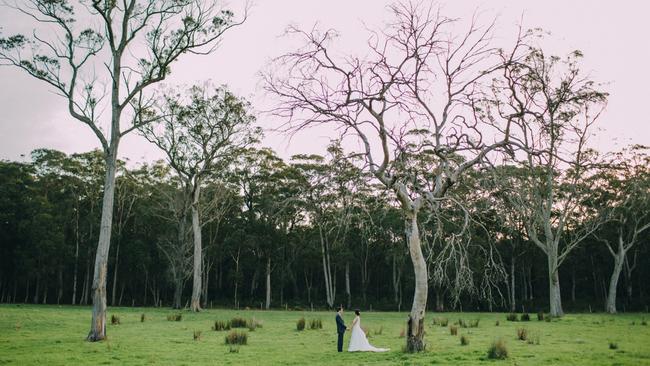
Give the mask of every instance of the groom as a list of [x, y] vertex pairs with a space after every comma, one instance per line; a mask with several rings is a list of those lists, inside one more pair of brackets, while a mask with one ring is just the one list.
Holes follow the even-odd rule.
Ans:
[[344, 334], [347, 329], [347, 328], [344, 323], [342, 316], [343, 312], [343, 307], [339, 306], [337, 310], [336, 320], [338, 337], [338, 341], [337, 348], [338, 352], [342, 352], [343, 344], [343, 338]]

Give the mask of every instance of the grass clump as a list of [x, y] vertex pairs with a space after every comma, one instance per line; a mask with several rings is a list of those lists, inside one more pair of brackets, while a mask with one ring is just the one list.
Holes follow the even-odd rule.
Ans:
[[443, 327], [447, 327], [448, 323], [448, 319], [446, 318], [439, 318], [437, 317], [433, 319], [433, 323], [434, 327], [436, 325]]
[[479, 327], [479, 323], [480, 319], [476, 319], [474, 320], [470, 320], [469, 325], [470, 328], [477, 328]]
[[240, 317], [236, 317], [231, 319], [230, 324], [231, 328], [247, 328], [248, 326], [248, 321], [245, 319]]
[[450, 333], [452, 336], [456, 336], [458, 332], [458, 327], [453, 325], [451, 326], [449, 326]]
[[518, 317], [519, 316], [515, 313], [509, 313], [506, 318], [508, 320], [506, 321], [511, 321], [515, 322], [519, 320]]
[[381, 326], [373, 332], [375, 333], [373, 334], [378, 335], [382, 335], [383, 331], [383, 326]]
[[200, 331], [195, 330], [193, 333], [193, 339], [194, 341], [198, 341], [202, 339], [201, 338], [202, 332]]
[[465, 335], [461, 335], [460, 340], [461, 347], [462, 346], [470, 345], [469, 344], [469, 338]]
[[647, 322], [645, 318], [642, 319], [640, 324], [644, 326], [647, 326]]
[[145, 323], [146, 317], [145, 313], [142, 313], [140, 319], [140, 320], [143, 324], [144, 321]]
[[310, 322], [310, 329], [314, 330], [318, 329], [322, 329], [322, 320], [320, 319], [312, 319]]
[[457, 323], [458, 326], [462, 328], [466, 328], [468, 327], [467, 324], [464, 319], [459, 319]]
[[500, 324], [499, 320], [496, 320], [495, 325], [495, 326], [499, 326]]
[[399, 335], [399, 338], [405, 338], [405, 330], [406, 329], [402, 328]]
[[122, 322], [120, 322], [120, 318], [119, 317], [115, 315], [111, 315], [111, 324], [114, 325], [118, 325]]
[[230, 322], [222, 321], [218, 320], [214, 322], [214, 326], [211, 328], [215, 331], [222, 331], [229, 330], [231, 329]]
[[507, 347], [504, 341], [500, 339], [493, 342], [488, 349], [487, 356], [490, 359], [500, 359], [500, 360], [508, 358], [508, 352]]
[[246, 345], [247, 343], [248, 336], [246, 332], [233, 330], [228, 334], [226, 335], [225, 340], [225, 344], [230, 345]]
[[521, 321], [530, 321], [530, 315], [527, 313], [525, 313], [521, 315]]
[[177, 313], [175, 314], [171, 314], [167, 315], [167, 320], [170, 321], [181, 321], [182, 319], [182, 315], [181, 313]]
[[528, 337], [528, 332], [526, 328], [518, 328], [517, 331], [517, 339], [522, 341], [526, 341]]
[[545, 315], [543, 311], [539, 311], [537, 314], [537, 317], [538, 321], [542, 321], [545, 320]]
[[297, 321], [296, 328], [299, 331], [303, 331], [305, 328], [305, 321], [304, 317], [302, 318], [301, 318]]
[[239, 353], [239, 347], [235, 347], [231, 346], [229, 348], [229, 353]]
[[618, 344], [615, 342], [610, 341], [609, 344], [609, 348], [610, 350], [614, 350], [618, 349]]
[[539, 335], [535, 334], [530, 336], [529, 336], [526, 342], [530, 345], [540, 345], [540, 339]]

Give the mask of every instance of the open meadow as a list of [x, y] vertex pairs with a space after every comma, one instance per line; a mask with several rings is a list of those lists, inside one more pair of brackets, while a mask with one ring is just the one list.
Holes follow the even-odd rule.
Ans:
[[[0, 309], [0, 365], [153, 365], [362, 365], [367, 364], [390, 365], [486, 365], [650, 365], [650, 328], [647, 324], [648, 314], [605, 315], [601, 314], [570, 314], [550, 322], [537, 320], [537, 314], [530, 314], [530, 321], [507, 322], [505, 313], [430, 313], [427, 317], [427, 351], [419, 354], [406, 354], [401, 351], [404, 341], [400, 336], [407, 313], [381, 312], [362, 312], [362, 325], [369, 330], [369, 342], [378, 347], [390, 347], [389, 353], [336, 353], [334, 312], [229, 310], [206, 310], [198, 314], [185, 311], [175, 312], [169, 309], [151, 308], [109, 308], [109, 317], [118, 316], [120, 325], [108, 324], [108, 340], [103, 342], [86, 342], [84, 338], [89, 328], [90, 308], [65, 306], [3, 305]], [[227, 346], [224, 339], [229, 331], [213, 331], [215, 321], [228, 321], [237, 317], [256, 320], [262, 326], [251, 331], [246, 328], [238, 329], [247, 333], [247, 345]], [[487, 359], [487, 349], [496, 338], [505, 341], [509, 357], [504, 360]], [[311, 319], [322, 319], [322, 329], [310, 330]], [[517, 340], [517, 330], [525, 327], [528, 341]], [[303, 316], [306, 321], [305, 331], [297, 331], [296, 323]], [[348, 325], [354, 315], [349, 311], [343, 315]], [[183, 314], [180, 321], [167, 319], [174, 314]], [[458, 326], [457, 335], [451, 335], [450, 327]], [[453, 325], [463, 319], [467, 327]], [[468, 340], [468, 345], [461, 345], [461, 336]], [[347, 332], [345, 348], [350, 337]], [[440, 326], [447, 320], [448, 326]]]

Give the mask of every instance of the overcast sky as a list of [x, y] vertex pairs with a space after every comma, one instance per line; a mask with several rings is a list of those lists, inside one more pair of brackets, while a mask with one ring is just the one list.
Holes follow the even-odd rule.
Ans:
[[[585, 55], [583, 67], [596, 81], [608, 83], [607, 90], [611, 93], [607, 109], [600, 121], [600, 130], [592, 141], [599, 150], [612, 151], [631, 143], [650, 144], [650, 119], [648, 115], [650, 76], [648, 69], [650, 62], [650, 22], [646, 21], [650, 10], [650, 1], [640, 0], [615, 1], [603, 0], [457, 0], [439, 1], [446, 16], [469, 18], [478, 7], [487, 17], [498, 16], [497, 38], [511, 38], [521, 17], [526, 28], [540, 27], [552, 32], [550, 52], [562, 54], [575, 49], [581, 49]], [[377, 29], [387, 18], [386, 6], [390, 1], [378, 0], [257, 0], [246, 23], [226, 35], [220, 48], [212, 55], [184, 57], [172, 67], [173, 74], [166, 82], [170, 84], [190, 84], [209, 79], [218, 84], [228, 84], [235, 93], [248, 98], [256, 107], [273, 102], [260, 91], [258, 73], [270, 59], [291, 47], [292, 43], [281, 36], [290, 23], [309, 29], [317, 22], [321, 27], [337, 29], [341, 35], [341, 49], [348, 53], [361, 49], [367, 36], [364, 25]], [[43, 84], [12, 68], [0, 66], [0, 159], [20, 159], [21, 155], [41, 147], [58, 149], [68, 153], [87, 151], [100, 146], [90, 130], [68, 116], [65, 102]], [[323, 151], [329, 137], [320, 132], [313, 136], [299, 136], [290, 141], [282, 136], [268, 132], [264, 144], [273, 148], [284, 158], [296, 153], [317, 153]], [[120, 156], [129, 158], [132, 162], [157, 159], [163, 156], [139, 136], [133, 134], [122, 141]], [[0, 8], [0, 24], [5, 35], [26, 25], [25, 20], [6, 8]], [[264, 126], [277, 126], [277, 122], [261, 116], [260, 123]], [[231, 0], [229, 6], [236, 11], [242, 7], [242, 2]]]

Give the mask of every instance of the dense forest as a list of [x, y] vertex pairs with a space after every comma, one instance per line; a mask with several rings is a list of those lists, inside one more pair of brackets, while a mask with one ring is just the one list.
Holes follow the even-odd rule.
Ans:
[[[268, 148], [246, 148], [236, 158], [205, 179], [201, 200], [204, 259], [202, 307], [325, 308], [340, 304], [367, 309], [408, 309], [413, 290], [413, 272], [405, 245], [404, 224], [398, 208], [381, 186], [361, 182], [370, 179], [353, 164], [341, 159], [340, 147], [333, 143], [326, 156], [296, 156], [285, 162]], [[42, 149], [34, 151], [29, 162], [3, 161], [0, 165], [0, 256], [1, 302], [63, 304], [88, 304], [99, 223], [104, 166], [100, 151], [69, 155], [53, 150]], [[471, 216], [470, 229], [456, 238], [464, 219], [462, 212], [449, 211], [442, 225], [423, 219], [424, 246], [432, 270], [443, 245], [458, 251], [456, 259], [431, 279], [430, 310], [498, 310], [535, 311], [548, 308], [548, 275], [545, 255], [526, 235], [499, 187], [495, 187], [493, 174], [474, 170], [453, 192], [455, 198], [467, 203]], [[115, 222], [109, 262], [108, 299], [113, 306], [188, 306], [191, 290], [192, 258], [191, 233], [182, 183], [167, 162], [130, 166], [120, 161], [116, 187]], [[613, 274], [618, 277], [617, 310], [646, 310], [650, 297], [649, 231], [634, 233], [650, 221], [648, 192], [649, 180], [647, 149], [636, 147], [618, 156], [624, 167], [603, 164], [593, 174], [580, 204], [595, 210], [610, 210], [608, 218], [567, 256], [559, 274], [565, 308], [576, 311], [604, 311]], [[443, 230], [445, 239], [432, 240], [435, 230]], [[570, 230], [580, 231], [585, 222], [576, 222]], [[503, 174], [524, 174], [506, 167]], [[622, 258], [615, 257], [620, 248], [625, 248]], [[460, 284], [461, 280], [473, 282], [468, 287]]]

